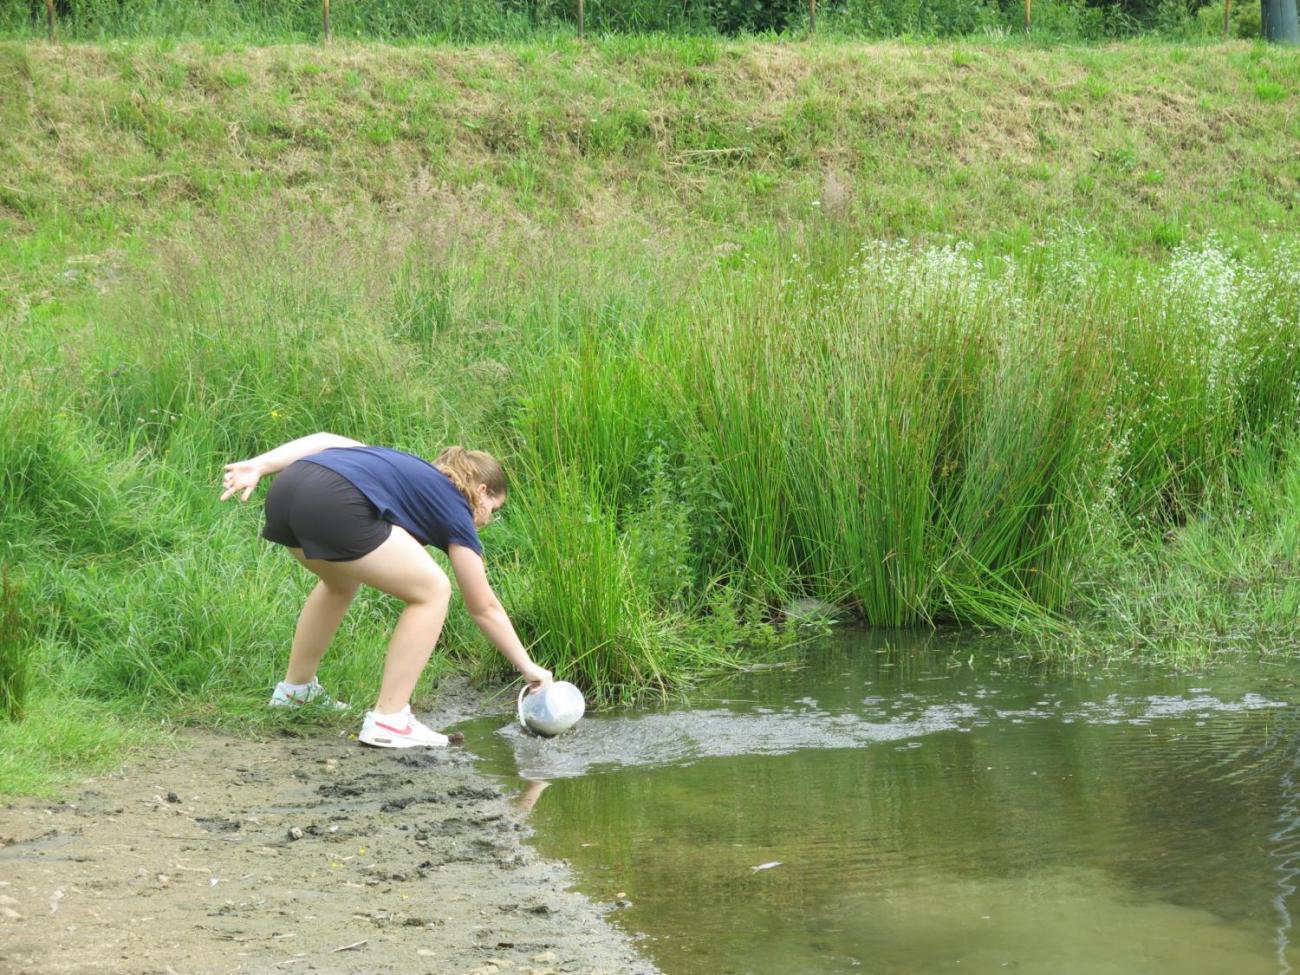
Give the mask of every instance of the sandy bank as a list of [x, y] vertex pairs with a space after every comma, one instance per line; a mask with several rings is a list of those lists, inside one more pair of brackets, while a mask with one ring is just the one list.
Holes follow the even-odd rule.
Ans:
[[[637, 957], [627, 937], [606, 921], [604, 908], [567, 889], [571, 879], [565, 864], [544, 860], [522, 841], [527, 834], [524, 812], [476, 769], [463, 747], [416, 754], [366, 749], [331, 731], [318, 731], [312, 737], [253, 742], [205, 733], [184, 733], [175, 747], [142, 756], [117, 773], [87, 780], [62, 802], [22, 800], [0, 808], [0, 973], [146, 973], [397, 972], [435, 975], [593, 973], [654, 975], [654, 966]], [[444, 726], [466, 715], [465, 696], [452, 694], [434, 711], [433, 724]]]

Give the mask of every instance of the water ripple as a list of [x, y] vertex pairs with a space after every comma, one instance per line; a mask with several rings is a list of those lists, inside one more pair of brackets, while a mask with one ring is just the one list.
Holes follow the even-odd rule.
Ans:
[[1250, 692], [1229, 700], [1196, 690], [1185, 695], [1124, 696], [1114, 693], [1099, 701], [1067, 703], [1043, 699], [1028, 707], [999, 707], [997, 691], [980, 687], [956, 703], [928, 703], [917, 694], [900, 695], [891, 701], [875, 695], [864, 699], [859, 710], [824, 711], [810, 698], [799, 699], [787, 710], [759, 707], [744, 712], [722, 708], [604, 717], [593, 714], [569, 733], [551, 740], [532, 738], [513, 725], [501, 731], [512, 743], [520, 774], [527, 778], [570, 778], [603, 768], [687, 765], [703, 759], [747, 755], [781, 755], [805, 749], [848, 749], [899, 741], [906, 747], [922, 747], [924, 737], [940, 732], [962, 732], [995, 725], [1046, 721], [1100, 725], [1146, 725], [1168, 719], [1197, 719], [1198, 724], [1217, 715], [1287, 707], [1285, 703]]

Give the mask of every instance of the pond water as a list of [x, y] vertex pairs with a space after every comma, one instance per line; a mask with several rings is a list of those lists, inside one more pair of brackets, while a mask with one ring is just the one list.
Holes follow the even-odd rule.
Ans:
[[640, 947], [668, 975], [816, 975], [837, 972], [910, 973], [1287, 973], [1300, 961], [1300, 931], [1292, 927], [1300, 876], [1300, 665], [1253, 662], [1185, 676], [1131, 668], [1084, 674], [1045, 673], [1002, 660], [992, 642], [840, 633], [806, 649], [795, 666], [748, 673], [671, 708], [590, 715], [571, 732], [550, 741], [532, 738], [496, 717], [463, 726], [485, 769], [522, 794], [541, 853], [571, 861], [581, 889], [599, 902], [622, 902], [610, 917], [641, 938]]

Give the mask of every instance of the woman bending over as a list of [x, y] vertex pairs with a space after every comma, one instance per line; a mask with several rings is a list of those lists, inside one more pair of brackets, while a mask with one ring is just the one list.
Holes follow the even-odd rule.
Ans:
[[252, 459], [226, 465], [221, 501], [238, 494], [247, 502], [263, 475], [276, 475], [266, 496], [263, 537], [284, 547], [318, 579], [299, 616], [284, 680], [275, 687], [270, 706], [291, 706], [311, 701], [330, 702], [316, 678], [317, 668], [359, 587], [365, 583], [405, 602], [389, 644], [378, 698], [364, 719], [359, 739], [365, 745], [395, 748], [447, 745], [448, 739], [411, 716], [409, 699], [438, 639], [447, 614], [451, 590], [449, 578], [423, 547], [431, 544], [447, 554], [468, 611], [484, 634], [537, 692], [553, 680], [551, 673], [533, 662], [487, 580], [478, 531], [506, 501], [507, 483], [501, 466], [490, 454], [453, 447], [446, 448], [432, 464], [414, 455], [324, 432], [293, 441]]

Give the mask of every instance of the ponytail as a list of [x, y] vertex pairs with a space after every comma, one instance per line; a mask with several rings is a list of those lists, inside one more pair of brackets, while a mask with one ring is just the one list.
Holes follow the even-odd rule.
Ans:
[[450, 446], [443, 450], [434, 461], [434, 466], [448, 477], [473, 510], [477, 502], [477, 487], [481, 484], [486, 485], [490, 496], [504, 498], [508, 487], [506, 476], [500, 463], [491, 455], [482, 451], [468, 450], [461, 446]]

